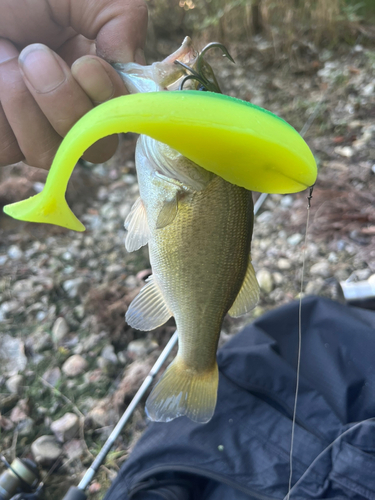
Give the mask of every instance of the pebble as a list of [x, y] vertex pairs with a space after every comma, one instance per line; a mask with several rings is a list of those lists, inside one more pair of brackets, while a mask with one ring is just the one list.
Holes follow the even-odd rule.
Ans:
[[20, 437], [26, 436], [30, 436], [37, 432], [37, 430], [35, 422], [32, 418], [28, 417], [26, 417], [26, 418], [18, 423], [16, 427], [16, 431]]
[[32, 443], [31, 447], [31, 451], [33, 455], [36, 462], [40, 465], [45, 466], [49, 466], [53, 465], [60, 456], [62, 449], [60, 444], [56, 440], [54, 436], [47, 435], [43, 435], [38, 438]]
[[256, 277], [260, 287], [262, 291], [268, 294], [272, 291], [274, 285], [271, 273], [267, 270], [266, 269], [262, 269], [257, 272]]
[[292, 206], [293, 202], [294, 201], [292, 196], [290, 195], [286, 195], [284, 196], [283, 196], [280, 202], [280, 205], [283, 207], [287, 208]]
[[308, 295], [319, 295], [319, 294], [322, 290], [325, 284], [324, 280], [322, 278], [318, 278], [311, 281], [310, 281], [306, 284], [305, 289], [305, 294]]
[[14, 260], [18, 260], [22, 258], [23, 254], [23, 253], [19, 246], [15, 245], [11, 245], [9, 248], [7, 253], [10, 258]]
[[88, 365], [87, 361], [79, 354], [74, 354], [65, 361], [62, 367], [63, 373], [68, 377], [75, 377], [80, 375], [87, 369]]
[[284, 258], [281, 258], [277, 260], [277, 265], [280, 270], [288, 270], [291, 268], [291, 264], [289, 260]]
[[69, 332], [70, 330], [65, 318], [61, 317], [57, 318], [52, 328], [52, 337], [55, 344], [59, 344]]
[[79, 418], [76, 414], [68, 412], [60, 418], [52, 423], [50, 427], [56, 438], [60, 442], [66, 442], [75, 437], [78, 432], [80, 424]]
[[24, 380], [23, 376], [20, 374], [16, 374], [9, 378], [6, 382], [6, 387], [10, 393], [15, 394], [19, 394], [22, 392]]
[[339, 146], [334, 148], [334, 152], [339, 155], [343, 157], [350, 158], [354, 155], [354, 149], [349, 146], [342, 146], [344, 147]]
[[310, 274], [317, 276], [322, 276], [320, 277], [326, 278], [330, 277], [332, 275], [330, 266], [328, 262], [324, 261], [320, 262], [318, 262], [314, 264], [310, 267]]
[[272, 275], [273, 280], [276, 285], [280, 285], [284, 282], [284, 278], [282, 274], [278, 272], [274, 272]]
[[149, 339], [145, 338], [141, 339], [134, 340], [129, 343], [127, 347], [127, 352], [131, 354], [133, 358], [134, 357], [143, 357], [150, 353], [154, 350], [158, 348], [158, 344], [156, 341]]
[[118, 363], [118, 359], [116, 354], [115, 353], [114, 346], [111, 344], [109, 344], [104, 347], [101, 352], [101, 357], [113, 364], [117, 364]]
[[16, 394], [12, 394], [0, 393], [0, 413], [5, 413], [12, 409], [17, 403], [19, 399], [18, 395]]
[[62, 286], [65, 291], [70, 298], [75, 298], [80, 295], [83, 295], [87, 290], [89, 286], [89, 285], [85, 278], [81, 277], [80, 277], [68, 280], [66, 280], [62, 285]]
[[295, 246], [299, 244], [303, 239], [303, 237], [300, 233], [296, 233], [287, 238], [287, 241], [290, 245]]
[[25, 352], [24, 343], [19, 339], [12, 337], [7, 334], [0, 336], [0, 356], [1, 370], [3, 375], [10, 377], [24, 370], [27, 364], [27, 357], [25, 356]]
[[260, 223], [266, 223], [271, 222], [274, 218], [274, 216], [272, 212], [270, 211], [264, 211], [264, 212], [257, 216], [257, 222]]
[[71, 440], [64, 444], [63, 448], [65, 454], [69, 460], [73, 460], [78, 459], [82, 456], [85, 450], [82, 442], [78, 439], [71, 439]]
[[40, 331], [39, 332], [35, 332], [31, 338], [30, 339], [30, 344], [27, 345], [31, 345], [34, 351], [35, 352], [40, 353], [38, 352], [43, 352], [49, 350], [53, 348], [53, 341], [50, 334], [46, 332]]
[[42, 378], [44, 380], [49, 384], [54, 387], [55, 387], [60, 380], [61, 378], [61, 372], [58, 366], [53, 368], [49, 369], [43, 373]]

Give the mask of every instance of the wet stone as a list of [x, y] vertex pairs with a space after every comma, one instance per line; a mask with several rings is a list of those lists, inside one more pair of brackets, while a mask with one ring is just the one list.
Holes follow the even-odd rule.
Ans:
[[58, 441], [63, 442], [68, 441], [77, 435], [79, 428], [80, 423], [78, 416], [73, 413], [66, 413], [65, 415], [51, 424], [51, 429], [55, 436]]
[[60, 457], [62, 449], [60, 445], [56, 440], [54, 436], [46, 435], [41, 436], [32, 443], [31, 447], [31, 451], [33, 455], [35, 460], [39, 465], [46, 466], [50, 466], [55, 463], [58, 458]]

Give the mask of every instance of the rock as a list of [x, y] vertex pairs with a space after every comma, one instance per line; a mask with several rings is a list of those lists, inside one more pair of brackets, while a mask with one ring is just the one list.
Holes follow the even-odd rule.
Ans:
[[15, 375], [19, 372], [24, 370], [27, 364], [27, 359], [25, 355], [24, 347], [24, 343], [22, 341], [7, 334], [0, 336], [0, 363], [2, 374], [9, 377]]
[[33, 455], [36, 462], [40, 465], [49, 466], [53, 465], [60, 456], [62, 449], [60, 445], [53, 436], [47, 435], [43, 435], [34, 441], [31, 446], [31, 451]]
[[29, 408], [29, 403], [28, 399], [20, 399], [18, 403], [12, 410], [10, 414], [10, 418], [12, 422], [17, 423], [22, 421], [28, 418], [30, 409]]
[[114, 346], [112, 344], [108, 344], [110, 345], [107, 345], [103, 348], [101, 353], [101, 357], [107, 360], [111, 363], [113, 364], [117, 364], [118, 362], [118, 360], [114, 350]]
[[105, 268], [106, 276], [106, 278], [110, 281], [116, 278], [124, 271], [124, 267], [122, 265], [116, 264], [112, 264]]
[[282, 258], [280, 258], [277, 263], [278, 268], [281, 270], [288, 270], [291, 268], [291, 264], [288, 259]]
[[354, 149], [349, 146], [345, 146], [341, 147], [342, 146], [338, 146], [334, 148], [334, 152], [339, 155], [343, 157], [350, 158], [354, 155]]
[[288, 208], [292, 206], [293, 202], [294, 201], [292, 196], [290, 195], [286, 195], [284, 196], [283, 196], [280, 202], [280, 205], [283, 207]]
[[88, 365], [87, 361], [79, 354], [74, 354], [65, 361], [62, 367], [62, 370], [65, 375], [69, 377], [75, 377], [83, 373], [87, 369]]
[[52, 335], [53, 341], [57, 344], [59, 344], [69, 332], [70, 330], [65, 318], [61, 317], [60, 317], [58, 318], [57, 318], [52, 328]]
[[272, 291], [274, 284], [273, 285], [273, 280], [271, 274], [268, 270], [264, 269], [260, 269], [256, 275], [257, 280], [262, 291], [263, 291], [268, 294]]
[[305, 287], [305, 291], [304, 289], [306, 295], [319, 295], [319, 294], [322, 290], [325, 284], [324, 280], [322, 278], [318, 278], [316, 279], [308, 282]]
[[18, 395], [16, 394], [12, 394], [0, 393], [0, 413], [5, 413], [12, 409], [17, 403], [19, 399]]
[[29, 417], [26, 417], [26, 418], [19, 422], [16, 427], [16, 433], [17, 431], [20, 437], [25, 436], [32, 436], [37, 430], [35, 423], [33, 419]]
[[66, 413], [63, 417], [53, 422], [50, 427], [55, 436], [58, 441], [62, 442], [66, 442], [75, 437], [78, 432], [80, 424], [78, 416], [73, 413]]
[[89, 284], [86, 279], [82, 277], [78, 277], [70, 280], [66, 280], [63, 284], [63, 288], [67, 294], [70, 298], [75, 298], [79, 296], [79, 295], [83, 295], [88, 289], [89, 288]]
[[303, 239], [303, 237], [300, 233], [296, 233], [287, 238], [287, 241], [290, 245], [295, 246], [299, 244]]
[[18, 260], [22, 258], [23, 254], [22, 250], [16, 245], [11, 245], [9, 248], [7, 253], [10, 258], [14, 260]]
[[66, 456], [67, 456], [69, 460], [79, 459], [83, 455], [85, 450], [82, 442], [78, 439], [73, 439], [68, 442], [64, 444], [63, 448]]
[[40, 331], [34, 333], [34, 334], [30, 339], [30, 344], [28, 341], [28, 347], [31, 343], [31, 345], [34, 351], [38, 353], [49, 350], [53, 348], [53, 341], [50, 334], [46, 332]]
[[127, 352], [133, 357], [141, 357], [145, 356], [154, 350], [158, 348], [158, 344], [156, 341], [145, 338], [146, 339], [140, 339], [134, 340], [129, 343], [127, 347]]
[[6, 382], [6, 387], [10, 393], [16, 394], [20, 394], [22, 391], [23, 387], [22, 387], [24, 380], [23, 376], [19, 374], [16, 374], [9, 378]]
[[42, 375], [42, 379], [52, 386], [55, 387], [61, 378], [61, 372], [59, 368], [58, 367], [54, 367], [54, 368], [49, 369]]
[[327, 278], [331, 276], [332, 275], [330, 266], [328, 262], [324, 261], [320, 262], [318, 262], [310, 267], [310, 274], [323, 277], [323, 278]]
[[272, 212], [268, 211], [264, 211], [264, 212], [257, 216], [257, 222], [260, 223], [265, 223], [270, 222], [274, 219], [274, 215]]
[[362, 89], [361, 94], [364, 96], [369, 96], [373, 94], [375, 89], [375, 84], [372, 82], [368, 84]]
[[280, 285], [284, 282], [284, 278], [282, 274], [278, 272], [276, 272], [272, 274], [272, 276], [273, 280], [276, 285]]

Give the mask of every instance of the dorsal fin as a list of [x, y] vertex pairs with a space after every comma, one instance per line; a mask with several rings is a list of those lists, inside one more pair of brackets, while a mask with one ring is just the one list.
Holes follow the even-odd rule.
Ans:
[[251, 262], [251, 257], [249, 257], [248, 265], [243, 283], [241, 288], [231, 308], [229, 309], [228, 314], [233, 317], [238, 317], [249, 312], [255, 307], [258, 302], [259, 298], [259, 286], [256, 278], [254, 269]]
[[140, 197], [136, 201], [132, 207], [130, 212], [127, 217], [125, 221], [125, 228], [128, 232], [125, 241], [125, 246], [128, 252], [131, 252], [137, 250], [148, 243], [149, 235], [149, 229], [146, 212], [144, 205]]

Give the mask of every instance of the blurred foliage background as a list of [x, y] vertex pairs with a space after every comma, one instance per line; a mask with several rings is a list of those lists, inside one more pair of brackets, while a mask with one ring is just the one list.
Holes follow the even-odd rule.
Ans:
[[375, 0], [202, 0], [147, 0], [150, 12], [151, 25], [148, 48], [151, 55], [156, 46], [156, 41], [161, 38], [172, 39], [181, 43], [181, 37], [188, 35], [203, 42], [214, 39], [229, 45], [236, 42], [249, 42], [255, 36], [269, 42], [283, 54], [287, 54], [294, 50], [294, 44], [300, 42], [311, 43], [317, 48], [325, 48], [332, 49], [341, 44], [354, 45], [360, 35], [362, 44], [367, 39], [370, 43], [375, 41]]

